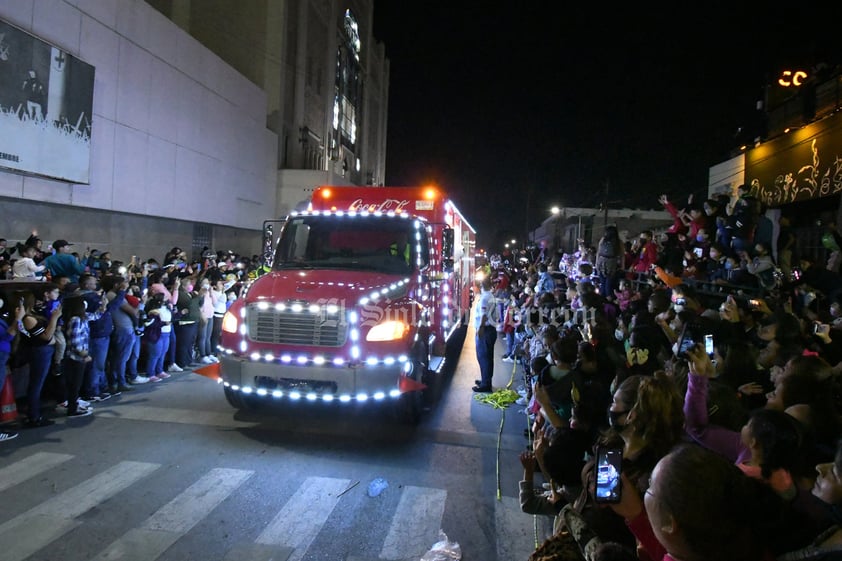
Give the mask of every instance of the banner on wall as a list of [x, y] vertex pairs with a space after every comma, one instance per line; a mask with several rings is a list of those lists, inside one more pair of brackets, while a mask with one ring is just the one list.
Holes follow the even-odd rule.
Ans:
[[833, 195], [842, 191], [842, 114], [836, 114], [765, 143], [747, 152], [745, 174], [746, 182], [755, 196], [771, 207]]
[[94, 77], [94, 67], [18, 28], [0, 19], [0, 167], [22, 172], [88, 185], [90, 179], [90, 154]]

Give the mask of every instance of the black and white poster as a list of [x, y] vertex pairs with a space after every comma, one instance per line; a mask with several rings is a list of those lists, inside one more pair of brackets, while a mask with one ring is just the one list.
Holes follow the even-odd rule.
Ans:
[[90, 154], [94, 77], [94, 67], [0, 19], [0, 167], [87, 185], [90, 180]]

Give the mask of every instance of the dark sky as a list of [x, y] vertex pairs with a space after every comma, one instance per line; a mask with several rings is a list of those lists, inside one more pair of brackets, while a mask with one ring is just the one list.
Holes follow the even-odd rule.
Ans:
[[480, 247], [523, 236], [547, 217], [551, 206], [600, 206], [608, 183], [609, 207], [661, 208], [656, 199], [661, 192], [684, 200], [689, 193], [706, 194], [709, 167], [729, 158], [737, 144], [738, 127], [750, 128], [759, 118], [754, 106], [783, 67], [793, 64], [808, 68], [818, 62], [839, 63], [841, 33], [822, 31], [842, 24], [842, 9], [808, 12], [796, 2], [782, 8], [754, 2], [755, 11], [732, 3], [672, 4], [644, 15], [638, 2], [625, 7], [618, 3], [521, 0], [501, 2], [375, 0], [374, 35], [385, 46], [391, 69], [386, 184], [398, 186], [435, 182], [446, 190], [478, 231]]

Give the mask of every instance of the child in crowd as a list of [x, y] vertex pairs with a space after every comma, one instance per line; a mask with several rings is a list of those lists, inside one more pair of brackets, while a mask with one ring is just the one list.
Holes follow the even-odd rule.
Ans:
[[34, 258], [37, 253], [37, 249], [33, 246], [26, 245], [20, 251], [20, 257], [14, 262], [13, 269], [13, 279], [36, 279], [41, 277], [41, 273], [46, 269], [46, 265], [39, 265], [35, 263]]
[[95, 313], [87, 313], [87, 301], [80, 296], [65, 299], [63, 311], [65, 330], [65, 338], [66, 348], [63, 366], [63, 374], [65, 378], [65, 387], [67, 399], [67, 417], [72, 418], [92, 415], [93, 409], [89, 404], [86, 406], [78, 403], [79, 393], [83, 381], [86, 365], [93, 360], [89, 352], [90, 336], [89, 321], [93, 320], [102, 315], [102, 309]]

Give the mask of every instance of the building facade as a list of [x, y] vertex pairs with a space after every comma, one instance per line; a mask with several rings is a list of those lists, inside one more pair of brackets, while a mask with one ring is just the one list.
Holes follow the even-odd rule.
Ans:
[[[111, 251], [115, 258], [154, 256], [176, 245], [196, 254], [203, 248], [230, 249], [246, 255], [259, 254], [262, 220], [281, 216], [307, 203], [311, 189], [320, 184], [382, 184], [385, 171], [386, 116], [388, 108], [388, 66], [384, 47], [372, 40], [372, 1], [338, 2], [331, 0], [172, 1], [112, 0], [105, 2], [72, 0], [0, 2], [0, 23], [17, 36], [23, 33], [94, 67], [93, 106], [90, 117], [90, 180], [77, 182], [24, 172], [0, 162], [0, 199], [5, 220], [1, 236], [13, 241], [26, 239], [34, 229], [46, 244], [61, 237], [83, 247]], [[0, 77], [7, 61], [0, 57]]]

